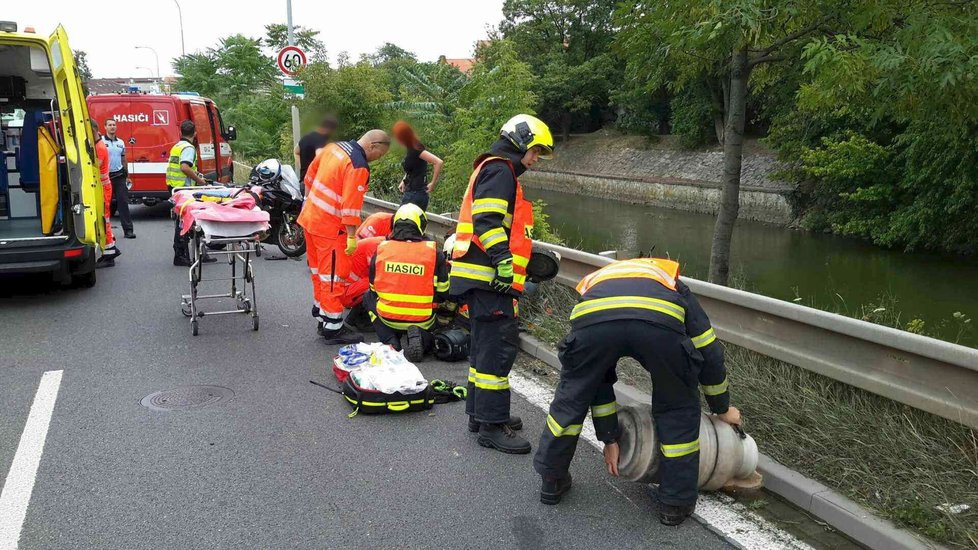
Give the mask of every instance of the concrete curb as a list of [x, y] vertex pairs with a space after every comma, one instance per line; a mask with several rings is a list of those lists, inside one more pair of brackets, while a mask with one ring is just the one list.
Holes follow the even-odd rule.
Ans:
[[[788, 468], [762, 453], [759, 460], [758, 471], [764, 476], [764, 488], [784, 498], [794, 505], [821, 519], [831, 526], [861, 544], [873, 549], [916, 550], [943, 549], [944, 547], [921, 539], [887, 521], [877, 517], [855, 502], [822, 484]], [[520, 334], [520, 349], [526, 353], [557, 369], [561, 367], [557, 355], [549, 345], [528, 334]], [[651, 396], [638, 389], [619, 382], [614, 386], [617, 396], [623, 401], [648, 402]]]

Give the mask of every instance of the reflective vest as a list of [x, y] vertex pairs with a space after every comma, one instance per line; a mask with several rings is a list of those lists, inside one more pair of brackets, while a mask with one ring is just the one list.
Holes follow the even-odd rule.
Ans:
[[485, 263], [465, 262], [459, 260], [468, 252], [472, 243], [484, 252], [487, 248], [480, 238], [474, 234], [473, 215], [473, 191], [475, 182], [483, 166], [489, 161], [504, 160], [511, 170], [516, 181], [515, 198], [512, 214], [507, 210], [503, 223], [505, 234], [495, 235], [490, 240], [489, 246], [506, 238], [513, 260], [514, 275], [512, 289], [521, 293], [525, 287], [526, 270], [532, 251], [533, 212], [531, 203], [524, 199], [521, 185], [517, 178], [511, 162], [500, 157], [487, 157], [475, 169], [471, 175], [462, 203], [455, 235], [456, 239], [452, 254], [453, 259], [450, 277], [458, 277], [478, 281], [490, 289], [489, 284], [495, 277], [495, 269], [489, 261]]
[[385, 241], [378, 244], [371, 290], [377, 295], [376, 313], [386, 325], [399, 330], [407, 330], [411, 325], [429, 329], [435, 322], [435, 298], [437, 247], [433, 241], [408, 242], [402, 241]]
[[573, 309], [569, 320], [576, 326], [614, 319], [645, 319], [655, 321], [677, 321], [683, 325], [685, 321], [685, 311], [676, 289], [680, 265], [675, 261], [656, 258], [644, 258], [614, 262], [582, 278], [576, 289], [582, 296], [580, 301]]
[[[179, 140], [171, 149], [166, 175], [166, 185], [171, 188], [176, 187], [185, 187], [188, 179], [181, 169], [181, 156], [184, 150], [189, 147], [194, 148], [193, 144], [185, 140]], [[192, 167], [193, 171], [197, 172], [196, 153]]]

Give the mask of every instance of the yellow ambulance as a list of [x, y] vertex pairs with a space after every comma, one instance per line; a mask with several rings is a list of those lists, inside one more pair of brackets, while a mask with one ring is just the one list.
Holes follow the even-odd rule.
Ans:
[[50, 37], [39, 36], [29, 27], [18, 33], [17, 23], [0, 21], [0, 172], [0, 275], [15, 273], [51, 274], [60, 283], [88, 287], [95, 284], [95, 262], [105, 244], [102, 194], [94, 147], [95, 141], [82, 86], [65, 30], [60, 26]]

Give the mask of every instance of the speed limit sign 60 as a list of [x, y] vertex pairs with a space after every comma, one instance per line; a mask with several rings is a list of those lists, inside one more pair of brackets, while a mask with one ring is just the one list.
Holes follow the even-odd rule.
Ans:
[[306, 55], [299, 47], [290, 45], [283, 48], [279, 53], [277, 59], [281, 72], [288, 76], [294, 76], [306, 65], [307, 61]]

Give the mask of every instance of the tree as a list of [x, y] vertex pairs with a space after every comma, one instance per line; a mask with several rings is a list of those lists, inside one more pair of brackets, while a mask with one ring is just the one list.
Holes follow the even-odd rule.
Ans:
[[235, 100], [244, 96], [269, 90], [277, 85], [278, 70], [273, 59], [262, 52], [260, 47], [261, 41], [238, 34], [221, 39], [217, 47], [208, 49], [203, 53], [190, 54], [176, 58], [173, 63], [176, 71], [181, 75], [178, 86], [182, 89], [193, 90], [212, 97], [223, 97]]
[[791, 173], [802, 185], [803, 225], [869, 239], [880, 245], [932, 249], [967, 254], [978, 253], [978, 237], [972, 229], [978, 222], [978, 115], [978, 5], [972, 2], [885, 2], [870, 13], [874, 27], [825, 35], [808, 43], [803, 52], [803, 78], [798, 87], [796, 110], [784, 113], [773, 128], [771, 140], [785, 159], [798, 169]]
[[[324, 43], [319, 37], [320, 31], [307, 28], [296, 24], [293, 29], [296, 45], [306, 52], [310, 62], [327, 62], [327, 51]], [[265, 24], [266, 36], [263, 40], [264, 45], [272, 51], [274, 55], [288, 44], [288, 30], [286, 24], [278, 23]]]
[[499, 34], [511, 42], [518, 59], [529, 64], [534, 74], [538, 76], [533, 90], [539, 101], [539, 110], [544, 118], [559, 122], [560, 131], [566, 141], [575, 121], [589, 128], [599, 125], [609, 112], [611, 91], [621, 76], [621, 67], [611, 50], [614, 29], [612, 17], [616, 0], [505, 0], [503, 7], [504, 20], [499, 24]]
[[305, 97], [302, 101], [301, 111], [315, 121], [325, 113], [335, 114], [340, 122], [338, 139], [355, 139], [370, 129], [385, 127], [392, 122], [390, 112], [385, 106], [391, 102], [393, 97], [387, 88], [386, 76], [382, 70], [365, 61], [356, 64], [341, 66], [335, 69], [321, 63], [309, 65], [300, 75], [305, 87]]
[[92, 79], [93, 76], [87, 60], [87, 53], [82, 50], [74, 50], [74, 59], [79, 78], [80, 78], [83, 84], [87, 84], [88, 81]]
[[839, 30], [871, 25], [871, 20], [860, 19], [876, 4], [870, 0], [695, 0], [680, 3], [634, 0], [620, 5], [616, 20], [621, 28], [618, 38], [619, 47], [625, 52], [631, 69], [654, 83], [667, 85], [674, 91], [680, 91], [693, 83], [718, 82], [724, 112], [723, 147], [724, 162], [721, 197], [711, 252], [709, 281], [726, 285], [729, 275], [731, 238], [739, 210], [739, 196], [744, 134], [751, 75], [767, 64], [789, 60], [799, 63], [801, 49], [816, 36], [835, 33]]
[[286, 91], [278, 80], [278, 71], [272, 58], [261, 51], [261, 42], [238, 34], [220, 40], [217, 46], [200, 53], [194, 53], [174, 59], [174, 66], [180, 77], [177, 85], [178, 89], [192, 90], [216, 100], [222, 108], [224, 120], [235, 125], [238, 130], [238, 139], [234, 147], [242, 157], [252, 160], [278, 156], [280, 136], [287, 124], [289, 115]]

